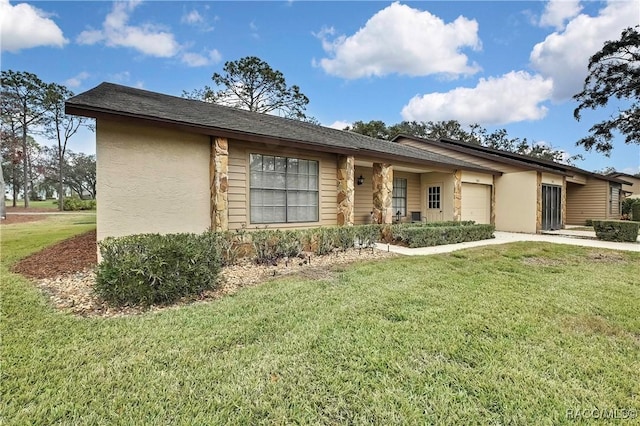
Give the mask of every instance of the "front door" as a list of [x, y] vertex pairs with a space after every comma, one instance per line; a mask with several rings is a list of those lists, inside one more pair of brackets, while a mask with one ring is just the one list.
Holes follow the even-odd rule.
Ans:
[[553, 185], [542, 185], [542, 230], [554, 230], [563, 228], [562, 227], [561, 203], [562, 205], [561, 195], [562, 187]]
[[430, 222], [443, 221], [442, 189], [442, 184], [432, 184], [427, 188], [426, 201], [427, 199], [426, 221]]

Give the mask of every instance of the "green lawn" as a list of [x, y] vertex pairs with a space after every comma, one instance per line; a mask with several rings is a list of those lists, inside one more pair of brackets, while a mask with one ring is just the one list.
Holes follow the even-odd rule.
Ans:
[[[30, 208], [41, 209], [58, 209], [58, 205], [54, 204], [57, 200], [50, 199], [42, 201], [34, 200], [30, 200], [29, 203]], [[24, 207], [24, 200], [17, 200], [17, 208]], [[6, 201], [7, 208], [8, 207], [12, 206], [12, 201]]]
[[640, 254], [564, 246], [528, 243], [474, 249], [437, 256], [389, 259], [345, 268], [318, 280], [291, 278], [276, 280], [218, 301], [119, 319], [84, 319], [54, 312], [28, 281], [7, 272], [7, 264], [30, 251], [21, 247], [18, 254], [5, 254], [23, 239], [42, 245], [87, 228], [88, 224], [58, 224], [55, 239], [40, 225], [22, 238], [4, 239], [8, 227], [2, 229], [1, 305], [2, 361], [1, 375], [3, 424], [393, 424], [575, 424], [566, 416], [567, 410], [616, 409], [619, 416], [633, 409], [640, 416]]

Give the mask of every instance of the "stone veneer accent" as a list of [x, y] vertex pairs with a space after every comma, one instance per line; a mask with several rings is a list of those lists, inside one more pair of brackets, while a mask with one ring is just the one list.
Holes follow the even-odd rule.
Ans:
[[228, 139], [216, 137], [211, 139], [210, 172], [210, 184], [211, 204], [210, 202], [211, 229], [215, 231], [224, 231], [228, 230]]
[[453, 221], [461, 221], [462, 209], [461, 201], [462, 193], [462, 170], [456, 170], [454, 173], [454, 194], [453, 217]]
[[537, 171], [536, 195], [536, 233], [540, 233], [542, 229], [542, 213], [543, 215], [542, 208], [542, 173]]
[[392, 223], [393, 217], [392, 207], [393, 185], [393, 168], [391, 164], [381, 163], [373, 163], [373, 175], [372, 179], [373, 199], [373, 213], [379, 223], [389, 224]]
[[355, 189], [354, 185], [355, 179], [355, 160], [354, 156], [338, 155], [337, 162], [337, 224], [340, 225], [352, 226], [354, 223], [354, 211]]

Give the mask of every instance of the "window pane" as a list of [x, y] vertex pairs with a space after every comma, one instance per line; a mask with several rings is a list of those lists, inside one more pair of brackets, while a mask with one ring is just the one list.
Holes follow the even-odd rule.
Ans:
[[319, 216], [318, 169], [318, 161], [255, 154], [250, 154], [250, 219], [252, 223], [277, 223], [318, 221]]

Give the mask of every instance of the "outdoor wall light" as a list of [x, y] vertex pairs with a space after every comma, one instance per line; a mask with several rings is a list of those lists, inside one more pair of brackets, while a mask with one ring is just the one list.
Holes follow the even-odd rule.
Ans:
[[364, 177], [361, 175], [360, 175], [357, 180], [357, 185], [362, 185], [364, 182]]
[[397, 223], [399, 223], [401, 219], [401, 211], [398, 210], [396, 214], [396, 219]]

